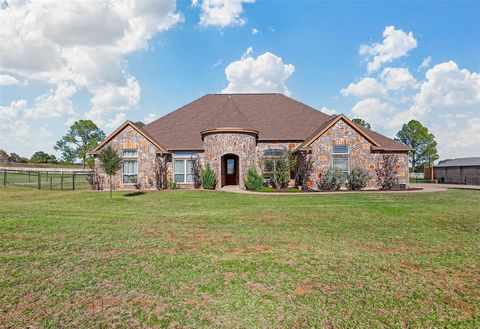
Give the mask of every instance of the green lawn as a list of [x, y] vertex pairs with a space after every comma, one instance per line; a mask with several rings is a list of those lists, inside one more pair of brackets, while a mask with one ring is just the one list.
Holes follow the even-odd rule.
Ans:
[[480, 192], [460, 190], [432, 193], [302, 195], [280, 196], [232, 194], [223, 192], [179, 191], [152, 193], [115, 193], [113, 202], [108, 199], [108, 193], [81, 191], [39, 191], [28, 188], [7, 187], [0, 190], [0, 327], [73, 327], [77, 328], [150, 326], [169, 327], [383, 327], [479, 327], [480, 316]]

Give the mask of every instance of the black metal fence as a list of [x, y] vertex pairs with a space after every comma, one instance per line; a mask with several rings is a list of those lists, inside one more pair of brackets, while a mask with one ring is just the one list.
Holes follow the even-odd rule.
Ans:
[[28, 169], [2, 169], [0, 171], [0, 179], [2, 186], [6, 186], [11, 185], [28, 187], [40, 190], [84, 190], [93, 189], [93, 171], [63, 170], [50, 170]]

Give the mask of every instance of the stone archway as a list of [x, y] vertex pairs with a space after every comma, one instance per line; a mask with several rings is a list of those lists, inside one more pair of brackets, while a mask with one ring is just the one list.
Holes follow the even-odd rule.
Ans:
[[221, 186], [232, 185], [239, 185], [240, 180], [240, 176], [239, 172], [240, 164], [239, 165], [240, 160], [238, 155], [233, 154], [229, 153], [222, 156], [221, 159]]

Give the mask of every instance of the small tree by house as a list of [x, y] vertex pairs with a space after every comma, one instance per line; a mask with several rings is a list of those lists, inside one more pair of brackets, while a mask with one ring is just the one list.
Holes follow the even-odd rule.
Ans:
[[347, 175], [347, 189], [356, 191], [366, 187], [370, 176], [368, 172], [368, 171], [363, 168], [359, 167], [354, 167]]
[[107, 145], [100, 154], [99, 158], [101, 167], [105, 173], [109, 176], [109, 181], [110, 197], [112, 200], [112, 191], [113, 187], [112, 176], [116, 174], [116, 172], [120, 170], [122, 165], [122, 158], [118, 154], [116, 150], [111, 146]]
[[303, 156], [301, 157], [297, 172], [299, 184], [301, 185], [303, 191], [304, 190], [308, 190], [308, 181], [313, 171], [313, 158], [308, 154], [303, 154]]
[[383, 154], [381, 160], [377, 163], [377, 167], [375, 170], [377, 180], [377, 184], [381, 190], [391, 190], [398, 182], [397, 176], [398, 172], [397, 168], [398, 164], [398, 156], [395, 154]]
[[164, 154], [160, 154], [156, 156], [155, 169], [156, 186], [157, 190], [160, 190], [167, 189], [169, 185], [168, 184], [168, 156], [170, 155]]
[[254, 166], [253, 166], [248, 169], [247, 176], [245, 180], [245, 185], [248, 190], [252, 190], [254, 191], [258, 190], [262, 187], [263, 183], [263, 177], [259, 174], [257, 172]]
[[209, 164], [208, 163], [206, 168], [201, 170], [200, 177], [201, 175], [201, 186], [205, 189], [207, 189], [214, 190], [217, 182], [216, 174], [215, 173], [211, 168]]
[[192, 171], [193, 173], [193, 179], [194, 187], [196, 188], [200, 188], [201, 186], [201, 170], [202, 170], [200, 162], [198, 158], [198, 157], [194, 159]]

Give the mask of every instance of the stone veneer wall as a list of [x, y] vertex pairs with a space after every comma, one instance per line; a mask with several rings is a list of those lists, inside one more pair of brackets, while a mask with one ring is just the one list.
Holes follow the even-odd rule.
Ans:
[[[141, 189], [156, 189], [156, 178], [155, 174], [156, 158], [156, 152], [157, 150], [155, 146], [130, 126], [126, 126], [125, 129], [112, 139], [107, 145], [111, 145], [115, 149], [121, 157], [124, 150], [137, 150], [138, 172], [138, 182]], [[135, 188], [135, 186], [131, 184], [123, 184], [122, 179], [122, 170], [121, 168], [113, 178], [114, 187], [117, 189]], [[103, 181], [103, 189], [109, 189], [109, 178], [100, 168], [99, 158], [95, 158], [95, 162], [96, 172], [97, 172], [100, 180]], [[171, 166], [169, 163], [169, 170], [171, 170]], [[169, 171], [169, 177], [171, 177], [171, 173]]]
[[[368, 170], [372, 177], [369, 181], [367, 187], [377, 187], [375, 175], [375, 169], [379, 161], [381, 163], [382, 153], [371, 153], [371, 143], [367, 140], [350, 126], [341, 119], [335, 125], [330, 128], [321, 136], [311, 144], [313, 164], [313, 173], [310, 179], [309, 187], [313, 188], [317, 188], [322, 174], [332, 166], [333, 158], [332, 145], [349, 145], [349, 163], [350, 169], [357, 167], [361, 167]], [[397, 170], [399, 171], [398, 178], [400, 183], [408, 184], [408, 153], [397, 153], [399, 163]]]
[[216, 174], [217, 178], [217, 188], [221, 188], [221, 157], [226, 154], [236, 154], [239, 158], [239, 187], [244, 188], [244, 180], [249, 167], [255, 163], [255, 158], [256, 138], [253, 134], [245, 133], [229, 133], [223, 132], [221, 133], [212, 133], [204, 136], [204, 147], [203, 162], [202, 166], [209, 164]]

